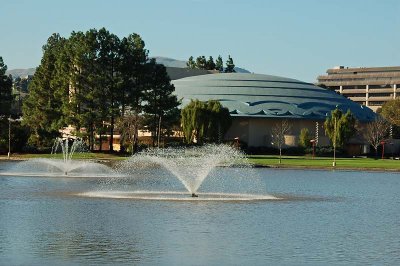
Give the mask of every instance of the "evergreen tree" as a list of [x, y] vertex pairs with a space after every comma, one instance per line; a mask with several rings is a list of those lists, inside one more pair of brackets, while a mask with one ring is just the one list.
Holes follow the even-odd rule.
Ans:
[[210, 56], [206, 63], [206, 69], [209, 70], [214, 70], [216, 66], [216, 64], [215, 64], [212, 56]]
[[162, 129], [165, 128], [165, 125], [171, 122], [175, 122], [179, 120], [179, 116], [176, 111], [179, 104], [175, 95], [172, 94], [175, 88], [170, 82], [170, 79], [166, 71], [165, 66], [158, 64], [152, 59], [147, 65], [147, 76], [148, 80], [146, 93], [145, 96], [145, 101], [144, 110], [147, 115], [146, 124], [153, 137], [153, 144], [157, 141], [158, 145], [162, 133]]
[[196, 62], [194, 60], [193, 56], [190, 56], [187, 63], [186, 62], [187, 68], [191, 69], [195, 69], [196, 67]]
[[8, 151], [8, 119], [11, 114], [11, 107], [13, 98], [12, 95], [12, 78], [6, 75], [7, 66], [3, 63], [3, 59], [0, 55], [0, 152], [4, 152]]
[[30, 142], [35, 144], [38, 146], [47, 145], [51, 145], [52, 140], [59, 135], [59, 129], [63, 126], [62, 115], [62, 102], [68, 101], [68, 95], [60, 93], [60, 89], [57, 82], [53, 82], [56, 75], [56, 63], [58, 55], [65, 44], [65, 39], [54, 33], [43, 47], [43, 56], [40, 64], [36, 71], [29, 88], [30, 93], [23, 103], [23, 124], [29, 127], [31, 130]]
[[[102, 135], [106, 134], [106, 126], [110, 136], [109, 147], [113, 151], [113, 139], [115, 122], [118, 118], [127, 114], [136, 116], [132, 121], [139, 121], [138, 116], [148, 113], [147, 117], [152, 117], [148, 126], [156, 139], [159, 131], [158, 124], [153, 122], [161, 117], [161, 128], [167, 128], [176, 120], [178, 103], [176, 97], [172, 95], [173, 88], [164, 67], [148, 61], [148, 51], [144, 48], [145, 44], [139, 35], [132, 34], [121, 40], [115, 35], [103, 28], [99, 30], [93, 29], [86, 32], [72, 32], [70, 37], [66, 39], [57, 34], [52, 35], [44, 47], [42, 60], [33, 78], [29, 88], [30, 93], [23, 105], [24, 123], [32, 129], [30, 140], [39, 146], [50, 143], [54, 137], [59, 136], [59, 130], [66, 126], [71, 125], [76, 128], [75, 134], [88, 138], [90, 148], [94, 149], [95, 135], [100, 135], [100, 143]], [[138, 135], [136, 130], [140, 127], [135, 124], [134, 149], [136, 150]]]
[[223, 70], [223, 61], [221, 56], [219, 55], [216, 61], [215, 69], [219, 71], [219, 72], [223, 72], [224, 68]]
[[113, 142], [114, 134], [115, 120], [119, 115], [119, 96], [121, 95], [119, 91], [120, 85], [120, 77], [118, 76], [119, 52], [120, 41], [118, 37], [104, 28], [99, 30], [97, 35], [99, 47], [98, 61], [101, 72], [100, 78], [103, 92], [103, 104], [109, 119], [109, 132], [110, 136], [109, 143], [109, 150], [113, 152]]
[[7, 67], [4, 63], [3, 59], [0, 55], [0, 116], [4, 116], [5, 117], [10, 115], [11, 111], [11, 106], [13, 98], [12, 95], [12, 81], [11, 77], [6, 75]]
[[226, 73], [230, 73], [237, 72], [233, 69], [235, 68], [235, 64], [234, 64], [233, 60], [229, 54], [227, 61], [226, 62], [225, 74]]
[[98, 43], [98, 30], [92, 29], [84, 33], [73, 33], [69, 39], [70, 50], [69, 53], [74, 56], [72, 60], [74, 63], [70, 76], [70, 82], [75, 85], [71, 89], [69, 95], [70, 99], [68, 104], [69, 110], [64, 109], [69, 115], [69, 122], [75, 126], [79, 135], [82, 126], [86, 129], [82, 137], [87, 138], [90, 150], [94, 150], [95, 133], [100, 133], [103, 129], [103, 123], [107, 118], [107, 111], [104, 105], [104, 99], [103, 88], [101, 82], [101, 68], [97, 62], [100, 47]]
[[199, 69], [206, 69], [207, 60], [206, 60], [205, 56], [199, 56], [198, 58], [197, 56], [196, 63], [196, 68]]
[[[121, 97], [121, 115], [124, 117], [128, 108], [129, 112], [128, 115], [133, 117], [130, 121], [134, 124], [129, 127], [135, 130], [134, 131], [132, 137], [132, 152], [134, 153], [137, 147], [139, 123], [144, 99], [145, 85], [145, 65], [148, 59], [148, 52], [145, 48], [145, 44], [139, 34], [130, 34], [129, 36], [121, 39], [120, 56], [121, 91], [120, 89]], [[121, 145], [123, 141], [121, 138]]]

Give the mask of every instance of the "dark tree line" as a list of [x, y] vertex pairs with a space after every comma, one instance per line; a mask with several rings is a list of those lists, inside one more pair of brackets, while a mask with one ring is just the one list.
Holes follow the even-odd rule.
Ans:
[[25, 129], [15, 122], [15, 119], [19, 116], [15, 109], [16, 103], [15, 98], [12, 91], [12, 77], [6, 75], [7, 66], [5, 64], [2, 57], [0, 55], [0, 153], [4, 153], [8, 152], [8, 145], [9, 137], [11, 137], [13, 141], [11, 143], [11, 151], [15, 151], [22, 147], [27, 138], [27, 134]]
[[234, 69], [235, 67], [233, 60], [229, 54], [227, 61], [226, 62], [226, 66], [224, 69], [222, 57], [219, 54], [218, 58], [214, 61], [213, 57], [211, 55], [207, 60], [205, 56], [198, 56], [195, 61], [192, 55], [188, 60], [187, 64], [187, 68], [194, 69], [215, 70], [221, 72], [229, 73], [236, 72]]
[[12, 80], [11, 76], [6, 76], [7, 67], [4, 62], [2, 57], [0, 57], [0, 116], [5, 117], [5, 116], [9, 116], [11, 111], [12, 97]]
[[[59, 129], [70, 125], [76, 129], [75, 135], [80, 135], [88, 140], [89, 146], [93, 150], [97, 134], [101, 143], [102, 135], [110, 135], [109, 149], [113, 151], [113, 138], [117, 121], [128, 115], [135, 117], [135, 121], [139, 121], [138, 116], [146, 116], [146, 128], [151, 132], [154, 139], [158, 138], [159, 128], [166, 128], [172, 120], [180, 119], [171, 115], [176, 109], [179, 103], [172, 93], [174, 90], [164, 66], [156, 64], [154, 60], [149, 60], [145, 44], [139, 35], [134, 33], [121, 39], [104, 28], [99, 30], [93, 29], [86, 32], [72, 32], [69, 38], [62, 37], [58, 34], [51, 35], [43, 47], [43, 56], [40, 64], [36, 71], [29, 88], [29, 95], [25, 100], [23, 106], [23, 123], [31, 129], [30, 143], [40, 146], [46, 146], [56, 137], [60, 134]], [[137, 145], [139, 123], [134, 128], [134, 140]]]

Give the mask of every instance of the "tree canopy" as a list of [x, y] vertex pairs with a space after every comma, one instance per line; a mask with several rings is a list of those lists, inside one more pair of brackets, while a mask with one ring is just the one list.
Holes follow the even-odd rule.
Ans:
[[225, 73], [228, 73], [237, 72], [233, 69], [235, 68], [235, 64], [234, 64], [233, 60], [229, 54], [227, 61], [226, 60], [226, 64]]
[[382, 107], [381, 114], [389, 123], [393, 125], [400, 126], [400, 98], [398, 98], [385, 102]]
[[174, 89], [164, 67], [149, 60], [145, 44], [140, 35], [133, 33], [121, 39], [104, 28], [87, 30], [87, 32], [72, 32], [70, 38], [64, 38], [54, 33], [43, 47], [43, 57], [30, 85], [30, 93], [23, 105], [24, 123], [32, 128], [31, 142], [41, 146], [59, 134], [59, 130], [67, 125], [71, 125], [76, 128], [77, 133], [88, 139], [90, 147], [93, 148], [95, 135], [103, 135], [108, 132], [110, 150], [113, 150], [113, 137], [116, 120], [127, 113], [136, 117], [133, 121], [139, 121], [138, 116], [149, 112], [149, 115], [161, 115], [159, 110], [163, 110], [164, 116], [178, 105], [177, 98], [170, 95]]
[[222, 57], [219, 55], [215, 62], [214, 61], [213, 57], [211, 56], [210, 55], [208, 59], [203, 55], [202, 56], [198, 56], [195, 61], [193, 56], [190, 56], [186, 64], [187, 68], [192, 69], [217, 70], [216, 71], [229, 73], [234, 72], [235, 65], [233, 62], [233, 60], [229, 54], [228, 59], [226, 62], [226, 66], [224, 69]]
[[290, 132], [291, 128], [291, 126], [288, 120], [282, 120], [279, 122], [275, 123], [275, 124], [272, 128], [272, 133], [271, 140], [272, 140], [271, 144], [275, 146], [279, 149], [279, 162], [281, 165], [282, 159], [282, 149], [285, 143], [285, 135], [286, 135]]
[[366, 128], [362, 131], [364, 137], [367, 142], [374, 148], [375, 152], [375, 156], [377, 156], [378, 148], [378, 147], [384, 139], [388, 136], [389, 132], [389, 128], [390, 126], [388, 122], [380, 116], [377, 116], [375, 120], [366, 124]]
[[310, 147], [312, 146], [311, 142], [312, 138], [308, 129], [309, 128], [302, 128], [300, 134], [299, 138], [299, 142], [300, 146], [305, 148]]
[[4, 63], [3, 59], [0, 55], [0, 116], [6, 116], [10, 115], [11, 109], [12, 99], [12, 78], [6, 75], [7, 67]]
[[210, 142], [221, 142], [224, 136], [231, 124], [231, 118], [228, 109], [222, 106], [219, 101], [213, 100], [205, 102], [197, 100], [190, 100], [192, 101], [181, 110], [181, 122], [186, 142], [191, 144], [196, 139], [197, 143]]
[[349, 110], [344, 114], [340, 109], [336, 108], [335, 110], [331, 111], [331, 116], [327, 117], [324, 123], [325, 131], [326, 134], [329, 138], [331, 142], [334, 147], [343, 147], [348, 141], [356, 132], [355, 126], [356, 122], [355, 118]]

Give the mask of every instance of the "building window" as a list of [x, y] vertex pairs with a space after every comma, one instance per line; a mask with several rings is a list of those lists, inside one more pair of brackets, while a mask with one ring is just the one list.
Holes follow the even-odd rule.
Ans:
[[369, 106], [379, 106], [383, 105], [384, 102], [382, 101], [369, 101]]
[[369, 97], [393, 97], [393, 95], [389, 93], [369, 93]]

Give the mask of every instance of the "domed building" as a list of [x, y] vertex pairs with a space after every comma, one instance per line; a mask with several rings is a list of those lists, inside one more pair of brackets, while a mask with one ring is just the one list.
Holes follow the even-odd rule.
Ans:
[[214, 100], [220, 101], [222, 105], [228, 108], [233, 119], [232, 125], [224, 139], [231, 139], [238, 138], [252, 147], [271, 146], [271, 129], [275, 124], [283, 119], [288, 120], [291, 126], [291, 132], [284, 137], [287, 146], [297, 146], [301, 128], [308, 128], [310, 133], [318, 140], [319, 145], [329, 145], [329, 140], [324, 134], [323, 123], [333, 110], [337, 107], [345, 112], [349, 109], [359, 122], [364, 123], [371, 121], [375, 118], [375, 114], [371, 109], [360, 105], [332, 91], [308, 83], [293, 79], [269, 75], [240, 73], [219, 73], [194, 76], [173, 80], [178, 99], [182, 99], [183, 106], [189, 103], [191, 99], [197, 99], [201, 101]]

